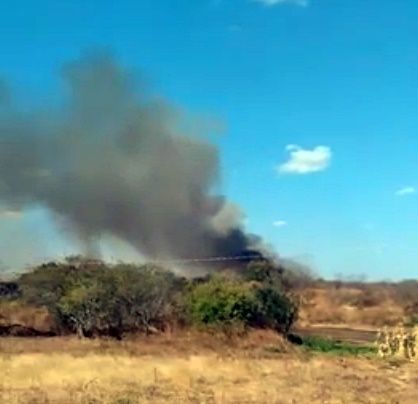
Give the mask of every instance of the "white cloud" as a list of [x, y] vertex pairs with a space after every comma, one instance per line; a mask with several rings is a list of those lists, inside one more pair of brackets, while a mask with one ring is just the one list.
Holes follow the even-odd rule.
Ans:
[[291, 4], [303, 7], [307, 7], [309, 4], [309, 0], [252, 0], [267, 6], [273, 6], [287, 4]]
[[278, 220], [273, 222], [273, 226], [278, 227], [282, 227], [287, 226], [287, 222], [283, 220]]
[[287, 145], [286, 150], [290, 153], [290, 157], [288, 161], [282, 164], [277, 167], [279, 173], [298, 174], [306, 174], [325, 170], [331, 164], [332, 152], [329, 146], [317, 146], [311, 150], [302, 148], [296, 145]]
[[417, 191], [415, 187], [411, 186], [407, 186], [398, 190], [395, 194], [398, 196], [404, 196], [413, 194], [417, 193]]

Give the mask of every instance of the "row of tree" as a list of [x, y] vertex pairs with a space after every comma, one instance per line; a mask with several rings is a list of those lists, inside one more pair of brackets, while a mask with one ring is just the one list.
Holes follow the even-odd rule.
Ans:
[[108, 265], [103, 262], [75, 258], [71, 258], [59, 263], [50, 263], [42, 265], [22, 275], [17, 279], [18, 293], [12, 297], [27, 305], [47, 308], [55, 320], [57, 334], [76, 333], [80, 336], [90, 337], [98, 335], [106, 335], [121, 338], [124, 333], [137, 332], [149, 333], [174, 327], [198, 327], [224, 330], [256, 328], [270, 328], [286, 334], [297, 317], [297, 305], [287, 291], [283, 283], [283, 272], [267, 261], [259, 261], [248, 264], [242, 271], [230, 273], [218, 273], [197, 279], [187, 279], [154, 265], [130, 265], [124, 264]]

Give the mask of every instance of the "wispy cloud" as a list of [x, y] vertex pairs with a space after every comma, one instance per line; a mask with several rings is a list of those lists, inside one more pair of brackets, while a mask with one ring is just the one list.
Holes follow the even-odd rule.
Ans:
[[304, 149], [296, 145], [289, 145], [285, 148], [290, 154], [289, 160], [277, 167], [278, 173], [295, 174], [307, 174], [322, 171], [328, 168], [331, 162], [332, 154], [330, 147], [326, 146], [317, 146], [312, 149]]
[[274, 6], [288, 4], [290, 4], [303, 7], [307, 7], [309, 4], [309, 0], [252, 0], [254, 1], [262, 4], [269, 7]]
[[282, 227], [287, 226], [288, 223], [286, 221], [282, 220], [277, 220], [273, 222], [273, 226], [278, 227]]
[[398, 196], [404, 196], [414, 194], [418, 193], [417, 192], [416, 188], [412, 186], [408, 186], [401, 188], [394, 193]]

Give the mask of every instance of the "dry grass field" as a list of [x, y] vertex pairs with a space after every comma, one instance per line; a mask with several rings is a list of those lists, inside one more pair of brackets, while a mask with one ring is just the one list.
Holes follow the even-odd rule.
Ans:
[[[7, 335], [0, 339], [0, 404], [31, 403], [131, 404], [136, 403], [378, 403], [418, 403], [418, 364], [398, 359], [380, 359], [375, 353], [354, 353], [346, 349], [320, 352], [310, 348], [291, 345], [274, 332], [255, 331], [244, 337], [230, 337], [185, 331], [170, 334], [131, 337], [120, 341], [108, 339], [78, 339], [74, 337], [39, 338], [14, 338]], [[299, 320], [295, 325], [295, 331], [304, 337], [330, 337], [358, 346], [367, 345], [375, 341], [377, 328], [386, 325], [395, 325], [416, 315], [417, 284], [412, 282], [396, 285], [377, 284], [373, 285], [362, 284], [338, 285], [323, 282], [300, 289], [301, 303]], [[31, 307], [15, 301], [7, 301], [0, 304], [0, 327], [12, 324], [45, 332], [53, 330], [55, 326], [53, 319], [46, 309]]]
[[402, 362], [392, 363], [374, 358], [359, 358], [307, 353], [289, 346], [273, 333], [258, 332], [242, 339], [224, 340], [207, 335], [189, 334], [136, 339], [120, 342], [105, 340], [78, 340], [74, 338], [36, 339], [0, 338], [0, 403], [6, 403], [196, 403], [417, 403], [418, 369], [417, 364]]
[[304, 288], [300, 290], [301, 302], [301, 308], [298, 323], [302, 326], [313, 326], [317, 325], [349, 328], [374, 329], [385, 326], [394, 326], [408, 319], [411, 314], [417, 314], [418, 282], [411, 281], [397, 284], [371, 284], [359, 283], [336, 286], [331, 282], [324, 282]]

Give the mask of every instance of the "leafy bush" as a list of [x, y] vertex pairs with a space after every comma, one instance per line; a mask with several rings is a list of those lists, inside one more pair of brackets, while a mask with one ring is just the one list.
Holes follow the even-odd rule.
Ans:
[[115, 285], [105, 282], [101, 278], [93, 280], [90, 284], [80, 285], [68, 290], [60, 299], [57, 304], [57, 310], [60, 322], [64, 326], [76, 332], [81, 336], [90, 336], [99, 331], [119, 337], [122, 331], [121, 317], [120, 308], [117, 304], [117, 297]]
[[277, 288], [258, 282], [250, 282], [230, 279], [223, 277], [215, 276], [204, 283], [198, 284], [192, 288], [186, 299], [186, 306], [192, 323], [202, 326], [240, 325], [245, 327], [264, 328], [271, 328], [284, 333], [288, 332], [297, 315], [297, 307], [291, 299]]
[[247, 325], [254, 321], [257, 310], [257, 300], [250, 285], [242, 282], [221, 277], [215, 276], [206, 282], [199, 284], [192, 288], [186, 299], [186, 304], [188, 312], [193, 323], [198, 325], [213, 326], [219, 326], [225, 324], [238, 324]]
[[243, 279], [250, 282], [252, 281], [265, 284], [271, 285], [282, 288], [283, 284], [283, 269], [279, 266], [275, 265], [267, 260], [261, 260], [255, 261], [249, 263], [246, 267], [243, 274]]
[[89, 284], [110, 268], [105, 263], [95, 260], [90, 260], [77, 257], [69, 257], [63, 262], [51, 262], [43, 264], [20, 276], [18, 283], [22, 294], [22, 298], [26, 303], [38, 306], [45, 306], [54, 311], [60, 298], [66, 294], [70, 290], [79, 286]]
[[80, 260], [75, 264], [72, 260], [61, 264], [49, 264], [36, 268], [33, 272], [23, 275], [20, 280], [24, 301], [30, 304], [47, 307], [54, 316], [57, 322], [63, 329], [87, 336], [99, 333], [120, 337], [122, 332], [140, 330], [148, 333], [153, 328], [162, 329], [167, 322], [172, 320], [173, 312], [177, 305], [178, 295], [184, 287], [184, 281], [173, 274], [151, 265], [146, 265], [138, 267], [122, 264], [110, 267], [101, 262]]
[[244, 279], [253, 283], [255, 295], [258, 305], [254, 326], [265, 328], [271, 328], [286, 334], [297, 317], [298, 307], [294, 299], [291, 299], [285, 292], [286, 284], [284, 276], [285, 272], [282, 267], [275, 265], [267, 260], [251, 262], [247, 267], [244, 273]]
[[29, 306], [47, 308], [52, 315], [60, 332], [75, 332], [82, 336], [110, 335], [120, 338], [123, 332], [138, 331], [147, 333], [185, 322], [199, 326], [220, 328], [226, 331], [251, 327], [258, 328], [270, 328], [286, 334], [297, 316], [297, 307], [291, 298], [281, 289], [280, 270], [266, 261], [250, 264], [243, 277], [214, 275], [190, 282], [158, 267], [151, 265], [138, 266], [121, 264], [110, 266], [100, 261], [88, 260], [77, 257], [73, 257], [60, 263], [48, 263], [35, 268], [32, 272], [25, 273], [18, 280], [22, 302]]
[[297, 317], [298, 309], [296, 303], [285, 294], [278, 289], [270, 286], [261, 286], [256, 289], [256, 297], [258, 304], [257, 322], [255, 325], [265, 328], [271, 328], [286, 334], [290, 329]]
[[151, 265], [144, 265], [139, 267], [120, 265], [113, 268], [111, 272], [112, 281], [114, 281], [116, 286], [116, 304], [123, 309], [122, 314], [127, 328], [138, 329], [148, 332], [152, 326], [161, 330], [169, 323], [177, 322], [180, 303], [180, 297], [184, 290], [186, 283], [184, 279], [178, 277], [171, 272], [162, 269]]

